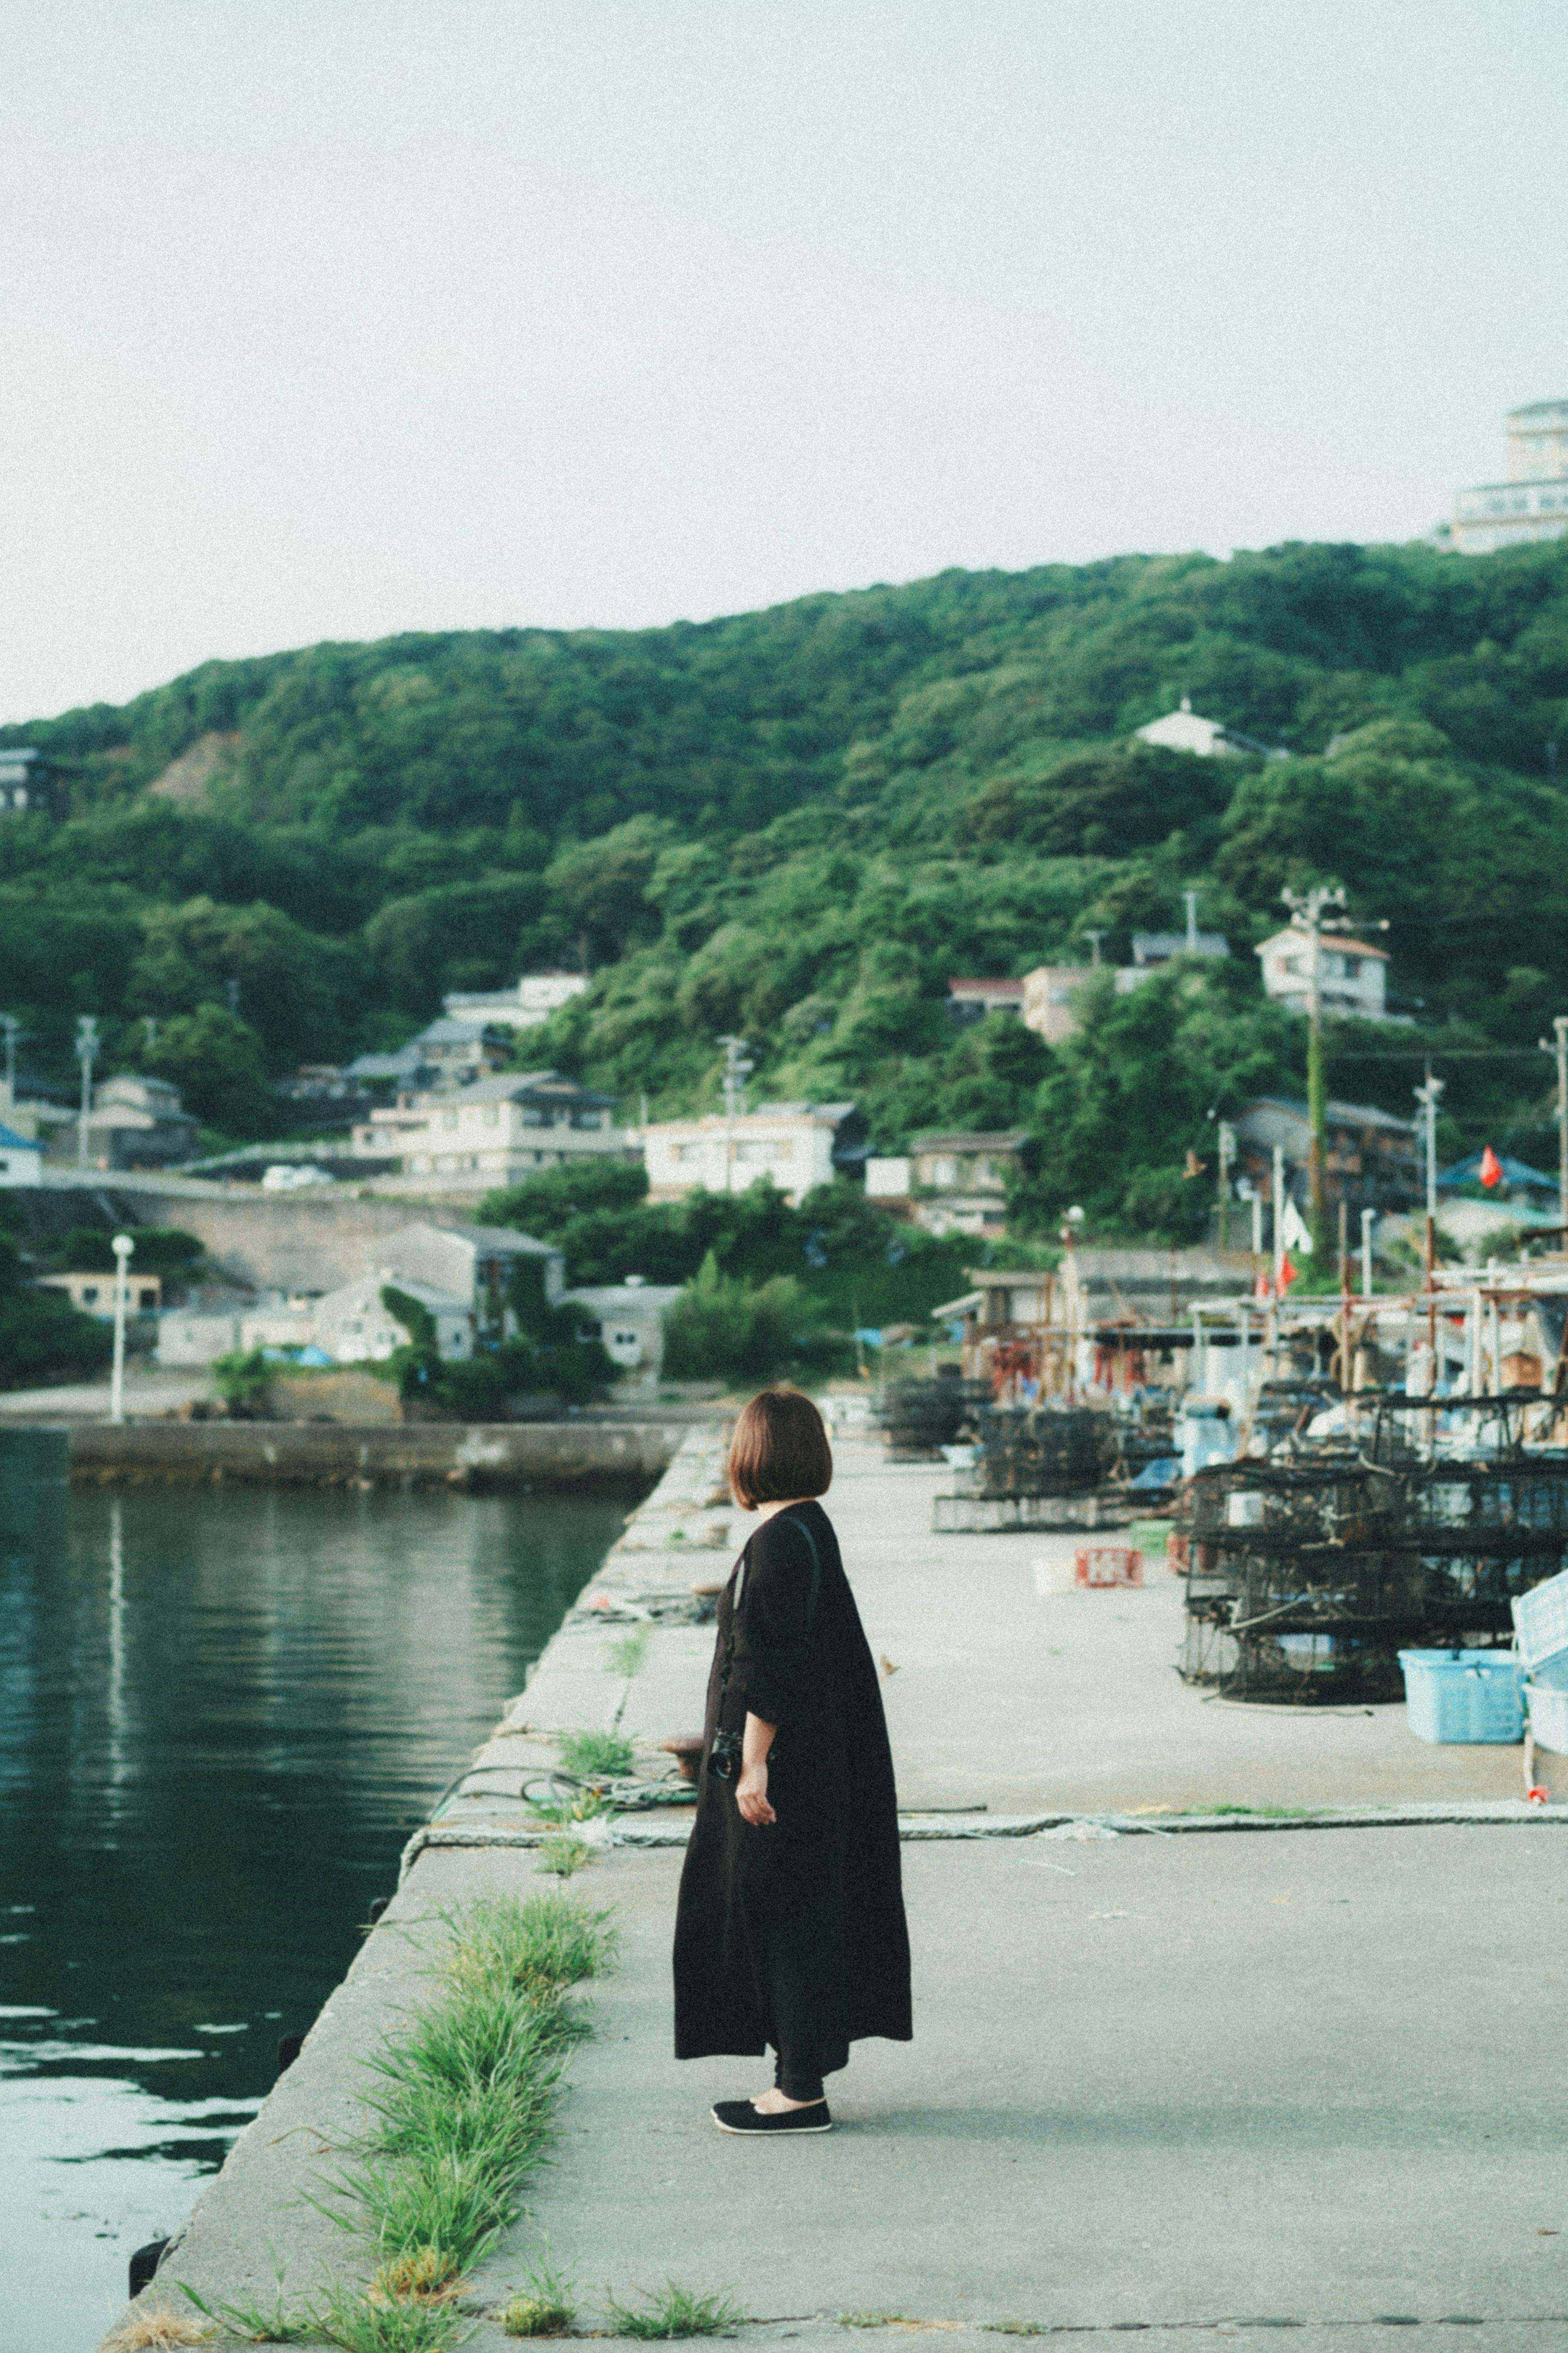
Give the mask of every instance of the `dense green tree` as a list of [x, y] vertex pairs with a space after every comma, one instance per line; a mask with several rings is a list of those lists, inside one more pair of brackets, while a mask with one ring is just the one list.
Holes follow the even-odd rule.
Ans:
[[[264, 1120], [256, 1065], [212, 1017], [237, 999], [267, 1074], [401, 1041], [452, 991], [510, 982], [521, 966], [568, 963], [592, 971], [591, 991], [519, 1044], [520, 1067], [552, 1062], [658, 1115], [715, 1105], [722, 1029], [749, 1039], [760, 1096], [862, 1101], [885, 1149], [925, 1126], [1021, 1126], [1039, 1135], [1036, 1207], [1047, 1220], [1068, 1173], [1054, 1137], [1091, 1140], [1103, 1217], [1182, 1225], [1196, 1195], [1166, 1143], [1211, 1106], [1209, 1047], [1184, 1017], [1156, 1105], [1139, 1014], [1110, 1019], [1101, 1059], [1076, 1047], [1042, 1066], [989, 1037], [954, 1035], [942, 1007], [949, 977], [1084, 960], [1090, 928], [1124, 961], [1132, 930], [1178, 926], [1185, 888], [1236, 950], [1220, 995], [1262, 1024], [1243, 1065], [1284, 1086], [1299, 1065], [1299, 1024], [1265, 1016], [1249, 949], [1278, 923], [1282, 884], [1342, 880], [1358, 922], [1388, 921], [1394, 983], [1420, 1017], [1407, 1039], [1330, 1036], [1330, 1087], [1403, 1110], [1428, 1045], [1449, 1078], [1447, 1141], [1551, 1153], [1547, 1081], [1532, 1041], [1568, 998], [1568, 545], [1550, 543], [1472, 560], [1426, 548], [1289, 545], [1232, 558], [1136, 556], [1016, 573], [963, 573], [664, 630], [434, 632], [207, 665], [133, 702], [0, 731], [40, 743], [56, 765], [70, 815], [0, 819], [0, 1003], [29, 1033], [24, 1061], [68, 1087], [76, 1016], [100, 1017], [111, 1064], [143, 1060], [135, 1018], [205, 1022], [215, 1069], [184, 1059], [197, 1107], [238, 1134]], [[1131, 732], [1182, 697], [1288, 757], [1200, 760], [1143, 745]], [[637, 1242], [651, 1278], [691, 1245], [646, 1209]], [[174, 760], [195, 805], [150, 792]], [[625, 1224], [593, 1246], [603, 1264], [630, 1247]]]
[[248, 1024], [222, 1006], [209, 1002], [159, 1025], [155, 1045], [143, 1050], [137, 1059], [139, 1070], [168, 1081], [179, 1089], [186, 1107], [206, 1124], [224, 1134], [243, 1140], [264, 1138], [277, 1131], [278, 1106], [259, 1039]]

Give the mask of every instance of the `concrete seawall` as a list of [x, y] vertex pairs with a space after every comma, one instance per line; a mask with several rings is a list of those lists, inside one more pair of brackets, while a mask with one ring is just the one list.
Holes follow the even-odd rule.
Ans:
[[445, 1486], [493, 1491], [605, 1488], [637, 1493], [660, 1478], [689, 1432], [681, 1423], [582, 1421], [558, 1423], [353, 1425], [270, 1422], [79, 1424], [68, 1428], [69, 1475], [79, 1482], [186, 1482], [229, 1481], [256, 1484]]

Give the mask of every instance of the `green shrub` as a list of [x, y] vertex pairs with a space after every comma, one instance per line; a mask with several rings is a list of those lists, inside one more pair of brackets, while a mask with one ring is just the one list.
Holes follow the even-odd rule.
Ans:
[[797, 1353], [795, 1333], [807, 1310], [800, 1286], [791, 1276], [777, 1276], [757, 1286], [721, 1276], [714, 1252], [709, 1251], [697, 1275], [666, 1313], [664, 1370], [671, 1378], [736, 1378], [762, 1382], [784, 1370]]
[[251, 1408], [260, 1401], [270, 1386], [275, 1370], [260, 1346], [247, 1351], [235, 1350], [215, 1359], [212, 1368], [214, 1382], [220, 1396], [233, 1407]]
[[89, 1377], [107, 1363], [112, 1352], [112, 1334], [108, 1324], [79, 1311], [58, 1292], [0, 1288], [0, 1388], [17, 1388], [56, 1379]]

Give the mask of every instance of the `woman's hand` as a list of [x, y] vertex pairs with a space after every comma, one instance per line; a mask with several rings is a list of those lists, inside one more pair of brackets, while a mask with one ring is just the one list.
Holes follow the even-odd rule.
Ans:
[[776, 1823], [776, 1815], [768, 1799], [768, 1767], [765, 1759], [745, 1763], [736, 1784], [736, 1803], [742, 1819], [753, 1826], [768, 1826]]

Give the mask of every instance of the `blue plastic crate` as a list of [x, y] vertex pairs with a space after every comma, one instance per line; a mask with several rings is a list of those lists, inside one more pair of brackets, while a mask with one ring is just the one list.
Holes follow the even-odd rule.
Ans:
[[1493, 1650], [1415, 1650], [1398, 1653], [1405, 1682], [1407, 1717], [1411, 1730], [1426, 1741], [1439, 1744], [1520, 1743], [1523, 1737], [1524, 1720], [1520, 1664], [1510, 1652]]

